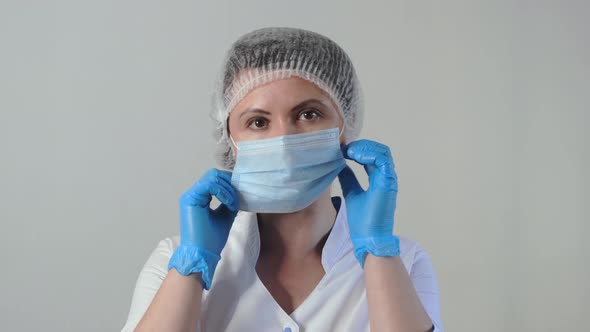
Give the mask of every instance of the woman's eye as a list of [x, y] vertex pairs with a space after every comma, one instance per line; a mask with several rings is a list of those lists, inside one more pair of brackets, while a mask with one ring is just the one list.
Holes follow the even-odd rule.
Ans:
[[307, 110], [300, 113], [299, 116], [300, 119], [308, 121], [313, 120], [320, 117], [320, 113], [318, 111], [314, 110]]
[[256, 118], [252, 120], [248, 123], [249, 128], [256, 129], [261, 129], [267, 126], [267, 120], [262, 118]]

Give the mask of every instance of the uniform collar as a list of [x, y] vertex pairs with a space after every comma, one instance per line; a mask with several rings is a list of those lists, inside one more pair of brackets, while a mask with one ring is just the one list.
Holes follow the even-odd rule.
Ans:
[[[348, 251], [352, 249], [352, 243], [350, 239], [348, 225], [345, 200], [337, 196], [332, 198], [332, 202], [334, 206], [338, 211], [334, 224], [323, 247], [321, 261], [325, 272], [329, 271], [335, 263], [339, 261]], [[255, 266], [260, 250], [260, 236], [258, 228], [258, 222], [256, 213], [242, 211], [245, 220], [243, 226], [247, 227], [246, 254], [251, 266]]]

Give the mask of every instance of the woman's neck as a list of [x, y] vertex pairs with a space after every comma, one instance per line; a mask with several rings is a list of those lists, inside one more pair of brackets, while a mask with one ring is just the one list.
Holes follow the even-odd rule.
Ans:
[[311, 257], [321, 256], [323, 246], [334, 223], [337, 213], [332, 203], [331, 199], [330, 190], [328, 189], [313, 203], [305, 209], [293, 213], [279, 214], [258, 214], [258, 223], [260, 234], [260, 255], [269, 258], [273, 258], [283, 261], [288, 261], [296, 263]]

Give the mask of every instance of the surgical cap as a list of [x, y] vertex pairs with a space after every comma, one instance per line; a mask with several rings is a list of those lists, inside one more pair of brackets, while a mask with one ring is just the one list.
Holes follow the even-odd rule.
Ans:
[[363, 113], [362, 92], [354, 67], [349, 57], [341, 47], [326, 36], [310, 31], [296, 28], [278, 27], [272, 27], [254, 30], [242, 36], [232, 44], [226, 55], [215, 87], [212, 116], [216, 124], [215, 134], [218, 144], [218, 160], [223, 167], [232, 170], [235, 162], [228, 132], [228, 118], [231, 111], [248, 93], [257, 87], [273, 81], [296, 76], [310, 81], [324, 91], [332, 98], [343, 118], [345, 127], [344, 136], [347, 143], [357, 138], [362, 126]]

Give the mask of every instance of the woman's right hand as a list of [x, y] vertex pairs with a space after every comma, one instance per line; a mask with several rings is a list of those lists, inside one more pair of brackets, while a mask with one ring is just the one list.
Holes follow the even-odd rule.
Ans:
[[[179, 201], [180, 207], [180, 228], [181, 244], [200, 247], [218, 255], [220, 254], [227, 240], [234, 219], [238, 210], [238, 197], [234, 189], [231, 184], [231, 173], [213, 168], [204, 174], [187, 192], [183, 194]], [[209, 207], [213, 194], [222, 204], [214, 210]]]
[[[191, 273], [201, 272], [205, 289], [209, 289], [217, 263], [220, 259], [221, 252], [227, 241], [231, 227], [238, 211], [238, 196], [231, 184], [231, 172], [215, 169], [211, 169], [185, 193], [180, 197], [180, 245], [176, 250], [170, 260], [169, 269], [174, 268], [182, 275], [187, 275]], [[215, 209], [210, 209], [211, 196], [216, 196], [222, 204]]]

